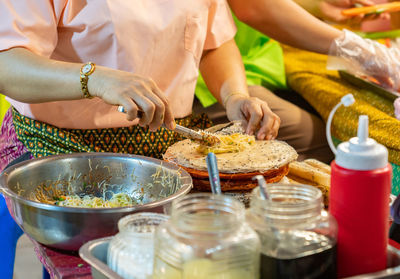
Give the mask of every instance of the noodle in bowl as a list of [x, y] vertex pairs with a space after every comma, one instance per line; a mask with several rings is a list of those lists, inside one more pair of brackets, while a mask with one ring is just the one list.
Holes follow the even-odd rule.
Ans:
[[[155, 159], [139, 156], [108, 153], [78, 153], [67, 155], [60, 155], [26, 161], [6, 169], [0, 176], [0, 190], [4, 195], [13, 218], [27, 234], [37, 241], [48, 246], [65, 250], [78, 250], [81, 245], [90, 240], [111, 235], [117, 233], [117, 223], [120, 218], [128, 214], [140, 211], [150, 211], [164, 213], [169, 209], [171, 201], [189, 192], [192, 186], [192, 180], [189, 174], [175, 165]], [[121, 207], [106, 208], [100, 205], [93, 208], [81, 207], [74, 203], [72, 207], [56, 203], [60, 196], [68, 196], [76, 198], [101, 198], [108, 203], [117, 196], [122, 206], [125, 199], [131, 199], [132, 205]]]

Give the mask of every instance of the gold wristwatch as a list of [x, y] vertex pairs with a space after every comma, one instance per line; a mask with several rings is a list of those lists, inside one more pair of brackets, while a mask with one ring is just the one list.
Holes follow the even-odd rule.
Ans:
[[88, 77], [94, 72], [95, 68], [95, 64], [91, 62], [88, 62], [81, 67], [80, 72], [80, 78], [81, 88], [84, 98], [88, 98], [89, 99], [94, 98], [94, 97], [90, 95], [88, 88]]

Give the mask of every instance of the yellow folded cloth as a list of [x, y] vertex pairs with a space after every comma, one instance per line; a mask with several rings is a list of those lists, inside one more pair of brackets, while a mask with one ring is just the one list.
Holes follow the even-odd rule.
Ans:
[[1, 124], [5, 114], [10, 106], [10, 104], [5, 100], [5, 96], [1, 94], [0, 95], [0, 126]]
[[360, 89], [352, 85], [341, 79], [337, 71], [332, 71], [326, 70], [327, 56], [300, 50], [283, 45], [286, 72], [288, 84], [292, 89], [304, 97], [316, 110], [322, 117], [326, 121], [331, 110], [340, 100], [345, 94], [352, 93], [356, 101], [352, 106], [346, 108], [342, 107], [336, 112], [332, 125], [332, 132], [335, 137], [341, 141], [345, 141], [352, 137], [356, 136], [358, 119], [359, 115], [368, 115], [369, 119], [369, 136], [387, 147], [389, 151], [389, 161], [400, 166], [400, 121], [395, 118], [393, 104], [390, 100], [384, 98], [377, 94], [364, 89]]

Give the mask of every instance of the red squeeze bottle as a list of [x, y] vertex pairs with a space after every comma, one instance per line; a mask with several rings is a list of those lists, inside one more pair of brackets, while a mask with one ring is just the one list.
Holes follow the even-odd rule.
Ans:
[[382, 145], [368, 137], [368, 118], [365, 114], [359, 117], [358, 136], [340, 144], [337, 149], [336, 158], [332, 163], [330, 199], [330, 213], [336, 218], [338, 225], [337, 252], [338, 260], [338, 277], [344, 277], [373, 272], [385, 269], [387, 264], [387, 258], [389, 207], [389, 202], [391, 187], [391, 167], [388, 161], [388, 150]]

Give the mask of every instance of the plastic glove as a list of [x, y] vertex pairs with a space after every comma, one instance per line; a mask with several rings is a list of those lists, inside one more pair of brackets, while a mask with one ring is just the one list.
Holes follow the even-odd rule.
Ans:
[[364, 39], [352, 32], [347, 30], [343, 30], [343, 35], [335, 39], [330, 48], [328, 63], [327, 69], [341, 70], [345, 70], [355, 75], [372, 77], [379, 81], [383, 87], [398, 90], [400, 86], [400, 51], [396, 48], [387, 48], [386, 46], [374, 41], [368, 39]]

